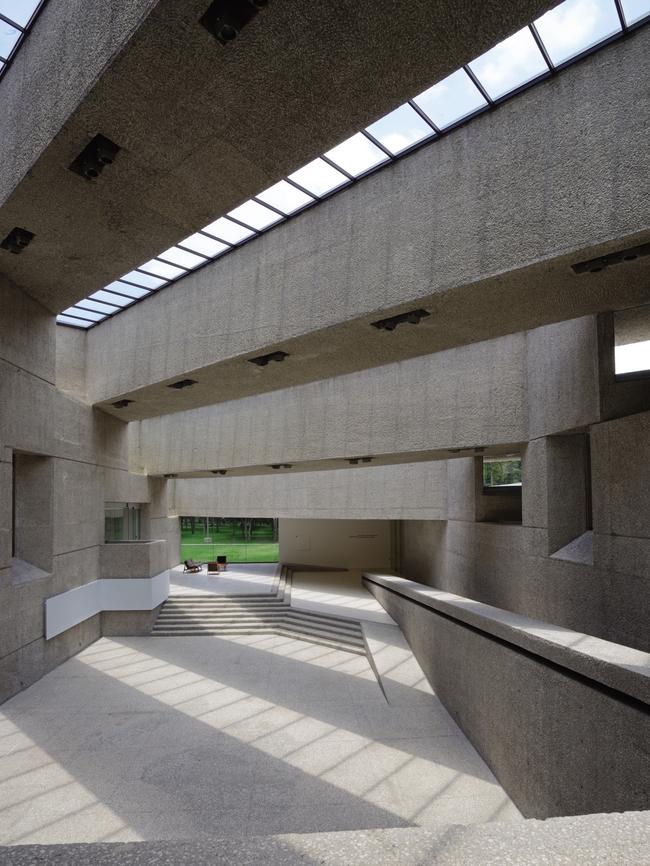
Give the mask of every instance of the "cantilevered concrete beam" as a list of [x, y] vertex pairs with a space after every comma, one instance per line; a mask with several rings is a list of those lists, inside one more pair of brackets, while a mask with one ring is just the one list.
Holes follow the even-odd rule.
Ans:
[[[649, 240], [650, 154], [646, 143], [650, 104], [640, 96], [650, 75], [650, 29], [645, 28], [423, 149], [365, 180], [91, 331], [87, 336], [89, 399], [129, 420], [210, 404], [307, 382], [599, 311], [631, 306], [650, 300], [650, 256], [612, 266], [598, 273], [576, 274], [570, 265], [599, 254]], [[373, 320], [414, 307], [424, 307], [432, 314], [416, 327], [405, 324], [390, 334], [371, 327]], [[246, 359], [280, 348], [291, 357], [260, 369]], [[166, 385], [188, 376], [199, 383], [178, 392]], [[110, 404], [123, 396], [135, 401], [125, 409], [115, 411]]]
[[[3, 178], [0, 182], [0, 237], [19, 224], [37, 235], [27, 255], [3, 257], [0, 269], [54, 312], [64, 308], [146, 260], [300, 166], [528, 23], [555, 3], [546, 0], [506, 0], [484, 3], [450, 0], [396, 3], [391, 0], [328, 0], [306, 4], [297, 0], [270, 3], [230, 45], [222, 46], [198, 23], [210, 0], [139, 0], [127, 3], [50, 0], [18, 58], [0, 85]], [[96, 133], [101, 133], [122, 147], [119, 159], [93, 184], [66, 169]]]

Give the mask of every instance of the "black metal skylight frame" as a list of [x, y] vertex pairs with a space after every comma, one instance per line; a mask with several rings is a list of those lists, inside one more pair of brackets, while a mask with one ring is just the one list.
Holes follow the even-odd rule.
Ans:
[[[483, 105], [443, 128], [439, 127], [415, 101], [416, 97], [407, 100], [402, 104], [410, 106], [431, 129], [431, 134], [393, 153], [365, 128], [348, 137], [347, 141], [360, 133], [387, 158], [356, 175], [351, 174], [327, 155], [333, 148], [311, 161], [321, 160], [345, 177], [345, 181], [325, 193], [316, 194], [287, 175], [270, 186], [285, 182], [311, 199], [288, 214], [260, 199], [259, 195], [251, 197], [241, 204], [251, 201], [281, 217], [264, 228], [258, 229], [231, 215], [240, 205], [228, 213], [214, 219], [208, 226], [198, 230], [173, 246], [202, 258], [203, 262], [173, 278], [108, 314], [99, 321], [91, 321], [84, 317], [83, 299], [73, 306], [75, 317], [80, 319], [79, 326], [57, 321], [61, 325], [89, 330], [187, 276], [290, 220], [312, 207], [357, 183], [372, 174], [383, 169], [415, 151], [433, 144], [443, 137], [485, 113], [494, 110], [505, 102], [616, 41], [626, 38], [642, 26], [650, 22], [650, 12], [631, 25], [627, 23], [621, 0], [611, 0], [618, 15], [620, 30], [555, 66], [534, 23], [527, 25], [547, 67], [542, 73], [495, 98], [491, 97], [468, 63], [454, 72], [463, 71], [477, 89], [484, 101]], [[239, 226], [252, 233], [236, 242], [228, 241], [207, 229], [222, 219]], [[184, 243], [194, 235], [201, 235], [226, 246], [212, 257], [198, 252]], [[178, 264], [165, 259], [163, 253], [151, 259], [180, 269]], [[128, 273], [140, 273], [147, 277], [156, 276], [147, 273], [143, 264]], [[123, 277], [119, 277], [108, 285], [120, 283], [136, 285]], [[120, 294], [110, 288], [97, 290], [109, 294]], [[46, 0], [42, 0], [38, 11]], [[65, 317], [73, 317], [67, 312]]]
[[40, 0], [29, 19], [25, 25], [20, 25], [9, 17], [0, 12], [0, 20], [16, 29], [20, 32], [20, 36], [12, 49], [6, 58], [0, 54], [0, 82], [9, 69], [21, 47], [28, 35], [41, 11], [46, 4], [48, 0]]

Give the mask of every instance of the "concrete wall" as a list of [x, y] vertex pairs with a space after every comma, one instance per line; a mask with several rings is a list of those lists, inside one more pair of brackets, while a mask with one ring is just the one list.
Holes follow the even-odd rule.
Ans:
[[279, 539], [280, 561], [286, 563], [358, 569], [381, 568], [391, 568], [391, 522], [373, 520], [281, 519], [279, 523]]

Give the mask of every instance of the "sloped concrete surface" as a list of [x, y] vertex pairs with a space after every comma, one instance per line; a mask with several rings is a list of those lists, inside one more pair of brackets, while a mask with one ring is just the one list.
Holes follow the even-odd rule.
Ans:
[[264, 864], [268, 866], [427, 866], [561, 866], [647, 866], [650, 862], [650, 812], [581, 816], [539, 821], [532, 820], [510, 825], [444, 826], [428, 829], [391, 829], [261, 837], [244, 840], [215, 839], [209, 842], [104, 844], [53, 846], [24, 846], [0, 851], [0, 865], [5, 866], [32, 866], [64, 863], [73, 866], [215, 866]]

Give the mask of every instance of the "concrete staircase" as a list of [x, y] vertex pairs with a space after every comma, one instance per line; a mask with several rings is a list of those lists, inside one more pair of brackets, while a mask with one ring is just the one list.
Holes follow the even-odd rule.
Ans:
[[229, 595], [173, 595], [165, 602], [160, 611], [152, 630], [153, 636], [218, 636], [256, 634], [277, 634], [359, 654], [365, 654], [365, 646], [361, 626], [358, 621], [335, 616], [314, 613], [293, 608], [290, 604], [290, 571], [283, 568], [274, 594]]

